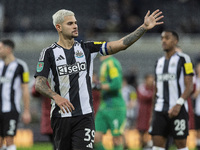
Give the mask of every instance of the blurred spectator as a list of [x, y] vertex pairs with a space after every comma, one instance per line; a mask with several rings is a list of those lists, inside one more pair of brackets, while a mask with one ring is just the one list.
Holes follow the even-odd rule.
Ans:
[[33, 85], [32, 90], [32, 96], [34, 97], [41, 98], [42, 102], [42, 107], [41, 111], [42, 111], [41, 119], [40, 128], [41, 134], [46, 135], [50, 138], [49, 139], [53, 146], [53, 149], [56, 150], [56, 149], [53, 137], [53, 131], [51, 127], [50, 115], [51, 105], [51, 99], [48, 98], [43, 96], [38, 92], [35, 89], [35, 85]]
[[[91, 87], [93, 88], [92, 90], [93, 102], [94, 114], [96, 117], [96, 113], [98, 110], [100, 102], [100, 85], [98, 77], [98, 76], [94, 71], [92, 79], [92, 81], [93, 86]], [[97, 86], [99, 85], [99, 89], [97, 89], [98, 87]]]
[[200, 64], [200, 52], [198, 52], [195, 57], [195, 67], [199, 62]]
[[11, 19], [8, 15], [5, 14], [4, 18], [3, 31], [3, 32], [8, 33], [10, 33], [14, 31], [14, 29]]
[[134, 0], [120, 0], [119, 4], [120, 8], [121, 16], [121, 22], [123, 22], [123, 24], [121, 24], [121, 29], [123, 32], [127, 32], [134, 31], [141, 23], [143, 21], [141, 17], [140, 16], [140, 1]]
[[127, 82], [130, 86], [131, 84], [136, 90], [138, 85], [137, 80], [137, 71], [138, 73], [137, 68], [133, 67], [128, 70], [129, 74], [127, 75], [126, 76]]
[[0, 2], [0, 32], [4, 31], [3, 30], [4, 16], [4, 8], [2, 4]]
[[197, 134], [196, 139], [197, 137], [196, 144], [197, 150], [200, 150], [200, 108], [199, 110], [200, 106], [200, 64], [199, 62], [196, 66], [196, 72], [195, 85], [196, 89], [195, 87], [195, 93], [194, 91], [192, 98], [193, 96], [195, 107], [194, 106], [195, 119], [195, 128], [197, 132]]
[[131, 129], [135, 128], [135, 124], [137, 116], [137, 96], [135, 88], [131, 85], [128, 84], [127, 81], [126, 77], [123, 77], [122, 94], [124, 101], [125, 99], [127, 110], [127, 120], [126, 127], [127, 129]]
[[107, 21], [107, 32], [118, 32], [120, 28], [119, 27], [119, 26], [121, 22], [120, 13], [118, 12], [120, 12], [119, 8], [119, 4], [117, 0], [111, 0], [109, 1], [108, 2], [108, 12], [109, 16], [107, 17], [109, 17]]
[[140, 134], [141, 139], [140, 140], [142, 148], [144, 148], [148, 146], [153, 146], [151, 145], [147, 145], [148, 140], [147, 142], [144, 135], [148, 134], [148, 132], [150, 120], [151, 115], [152, 111], [152, 104], [154, 92], [154, 76], [151, 74], [146, 74], [144, 79], [144, 83], [140, 84], [137, 90], [138, 99], [139, 105], [139, 111], [137, 121], [137, 128]]
[[29, 31], [30, 27], [31, 21], [29, 17], [25, 17], [25, 16], [21, 18], [20, 19], [19, 25], [18, 29], [22, 36], [28, 31]]

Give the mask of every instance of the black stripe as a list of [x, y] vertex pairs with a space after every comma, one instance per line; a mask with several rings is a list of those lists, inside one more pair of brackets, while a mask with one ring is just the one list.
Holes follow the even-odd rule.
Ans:
[[[50, 62], [52, 63], [51, 67], [53, 76], [54, 77], [53, 80], [55, 84], [54, 89], [54, 91], [60, 95], [60, 91], [59, 86], [60, 86], [59, 77], [57, 73], [55, 61], [55, 57], [53, 52], [53, 48], [50, 52], [50, 56], [51, 58]], [[60, 109], [57, 104], [55, 104], [55, 108], [52, 113], [52, 116], [58, 117], [62, 116], [61, 115], [59, 112]], [[56, 48], [55, 46], [54, 48]]]
[[[20, 79], [22, 79], [23, 73], [22, 75], [23, 71], [23, 67], [20, 65], [18, 65], [15, 71], [14, 75], [12, 79], [11, 85], [10, 89], [11, 87], [11, 98], [10, 96], [11, 100], [11, 111], [13, 111], [17, 112], [16, 106], [15, 103], [15, 96], [14, 98], [15, 94], [15, 91], [13, 87], [14, 87], [14, 82], [18, 75], [20, 75]], [[21, 82], [23, 82], [22, 80]]]
[[[1, 81], [0, 86], [0, 95], [1, 93], [0, 100], [0, 110], [2, 113], [2, 100], [3, 102], [2, 91], [3, 83]], [[4, 65], [1, 77], [4, 77], [7, 69], [9, 67]]]
[[[168, 81], [164, 81], [163, 84], [163, 92], [164, 102], [163, 111], [168, 111], [169, 109], [169, 86]], [[169, 60], [165, 59], [164, 65], [163, 74], [168, 74], [168, 72]]]
[[[78, 73], [70, 74], [69, 77], [70, 85], [69, 94], [70, 100], [73, 105], [75, 108], [76, 109], [72, 112], [72, 116], [77, 115], [75, 116], [80, 115], [82, 115], [81, 104], [80, 105], [79, 89], [79, 85], [78, 81], [79, 77], [79, 71]], [[70, 65], [75, 64], [76, 62], [76, 60], [74, 56], [75, 56], [74, 49], [74, 45], [70, 50], [66, 50], [64, 51], [66, 56], [67, 64]]]
[[181, 88], [179, 82], [181, 71], [182, 65], [185, 63], [182, 61], [186, 61], [184, 59], [180, 57], [179, 62], [178, 60], [177, 71], [177, 81], [178, 93], [178, 97], [182, 96], [181, 95]]

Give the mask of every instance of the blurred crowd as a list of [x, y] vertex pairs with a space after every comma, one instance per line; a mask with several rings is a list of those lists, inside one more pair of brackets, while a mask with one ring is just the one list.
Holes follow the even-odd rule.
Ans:
[[[129, 32], [135, 30], [143, 21], [144, 12], [147, 12], [147, 10], [153, 10], [158, 8], [162, 10], [165, 14], [169, 21], [165, 21], [165, 26], [161, 26], [149, 32], [160, 33], [164, 27], [174, 29], [177, 31], [184, 33], [199, 33], [200, 31], [198, 27], [200, 22], [196, 18], [200, 13], [199, 9], [200, 4], [198, 0], [179, 0], [161, 1], [157, 0], [151, 1], [151, 3], [147, 0], [108, 0], [110, 1], [103, 0], [101, 4], [97, 1], [92, 1], [95, 3], [91, 3], [84, 1], [75, 1], [74, 3], [70, 3], [70, 1], [66, 1], [60, 0], [57, 5], [51, 0], [47, 3], [42, 1], [31, 1], [27, 2], [22, 0], [15, 1], [15, 5], [10, 5], [9, 1], [3, 0], [0, 3], [0, 18], [4, 21], [0, 21], [0, 29], [3, 33], [7, 33], [18, 32], [23, 34], [27, 32], [36, 31], [34, 32], [49, 31], [54, 31], [53, 27], [52, 27], [50, 18], [50, 14], [53, 14], [56, 9], [62, 6], [58, 4], [66, 5], [67, 9], [71, 9], [76, 12], [77, 18], [81, 18], [81, 22], [78, 24], [82, 27], [79, 29], [85, 31], [86, 36], [90, 36], [96, 34], [100, 32], [122, 32], [120, 33]], [[88, 25], [87, 21], [88, 19], [92, 22], [91, 25]], [[80, 10], [84, 7], [85, 11], [83, 14]], [[37, 15], [39, 11], [44, 15]], [[48, 9], [42, 9], [44, 5]], [[76, 5], [78, 3], [81, 5]]]

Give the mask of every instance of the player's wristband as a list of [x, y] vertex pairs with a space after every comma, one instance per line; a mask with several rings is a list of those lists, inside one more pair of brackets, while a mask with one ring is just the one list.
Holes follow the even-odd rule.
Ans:
[[182, 106], [185, 102], [185, 101], [181, 96], [176, 102], [176, 104], [178, 104]]

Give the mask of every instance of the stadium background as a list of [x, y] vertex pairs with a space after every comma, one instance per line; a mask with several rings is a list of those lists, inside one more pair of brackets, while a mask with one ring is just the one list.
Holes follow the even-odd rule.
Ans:
[[[40, 52], [44, 48], [57, 41], [57, 33], [52, 24], [52, 16], [58, 9], [68, 9], [74, 11], [78, 22], [80, 37], [76, 40], [81, 40], [86, 41], [90, 40], [101, 41], [107, 41], [116, 40], [136, 29], [140, 25], [142, 24], [144, 16], [148, 10], [152, 11], [158, 8], [163, 11], [165, 24], [147, 32], [139, 41], [130, 47], [127, 51], [116, 54], [115, 57], [119, 59], [122, 65], [124, 74], [131, 74], [130, 70], [134, 70], [137, 76], [138, 83], [142, 82], [142, 79], [145, 73], [153, 73], [155, 63], [156, 59], [164, 54], [161, 47], [160, 34], [163, 29], [171, 29], [177, 31], [180, 37], [179, 45], [185, 53], [189, 54], [195, 64], [200, 58], [200, 17], [200, 0], [117, 0], [38, 0], [0, 0], [0, 34], [1, 38], [12, 38], [16, 43], [16, 56], [26, 61], [29, 66], [31, 77], [31, 81], [30, 88], [33, 81], [33, 77]], [[40, 135], [38, 128], [39, 128], [40, 110], [40, 102], [32, 98], [31, 103], [31, 109], [33, 117], [33, 121], [31, 125], [27, 126], [20, 124], [20, 127], [27, 128], [32, 128], [34, 132], [34, 141], [47, 141], [46, 137]], [[97, 57], [94, 63], [96, 72], [98, 72], [100, 62]]]

